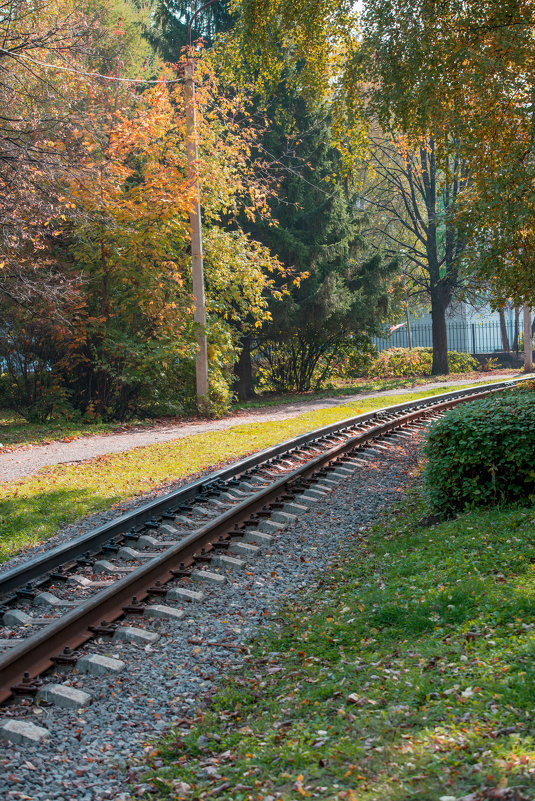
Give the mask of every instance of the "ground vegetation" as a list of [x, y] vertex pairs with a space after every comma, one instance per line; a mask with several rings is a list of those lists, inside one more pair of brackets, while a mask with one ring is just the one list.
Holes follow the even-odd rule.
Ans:
[[[163, 759], [165, 765], [148, 772], [144, 779], [157, 799], [197, 794], [241, 801], [257, 794], [286, 801], [302, 797], [370, 801], [421, 799], [528, 799], [533, 797], [533, 723], [528, 680], [532, 674], [531, 597], [533, 579], [529, 556], [533, 547], [533, 506], [485, 510], [462, 515], [439, 525], [429, 523], [426, 496], [418, 490], [412, 492], [394, 512], [367, 530], [352, 531], [343, 553], [313, 587], [283, 607], [250, 645], [242, 668], [215, 694], [186, 733], [175, 732], [151, 752], [147, 767]], [[217, 779], [201, 768], [208, 763], [217, 768]]]
[[[416, 347], [411, 349], [401, 348], [392, 348], [382, 351], [375, 360], [373, 360], [367, 369], [367, 376], [386, 377], [428, 375], [432, 375], [433, 363], [433, 348]], [[480, 364], [470, 354], [453, 351], [448, 351], [449, 372], [459, 374], [476, 371]]]
[[[0, 559], [4, 560], [24, 549], [48, 539], [62, 526], [141, 494], [162, 489], [181, 478], [195, 478], [199, 471], [220, 466], [227, 462], [289, 439], [312, 429], [365, 412], [384, 407], [387, 401], [383, 396], [305, 413], [295, 418], [264, 423], [238, 424], [228, 431], [215, 430], [166, 443], [137, 448], [123, 453], [100, 456], [81, 465], [58, 465], [47, 469], [34, 476], [3, 484], [0, 488]], [[396, 396], [396, 403], [433, 395], [444, 390], [440, 389], [424, 390]], [[31, 431], [26, 427], [22, 433], [31, 440]]]

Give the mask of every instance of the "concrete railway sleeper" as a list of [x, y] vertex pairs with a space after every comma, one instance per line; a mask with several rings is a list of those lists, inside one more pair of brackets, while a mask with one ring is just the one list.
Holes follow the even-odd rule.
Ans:
[[[114, 523], [108, 525], [108, 538], [84, 536], [84, 552], [77, 541], [71, 552], [64, 546], [31, 562], [26, 573], [20, 567], [1, 576], [3, 627], [11, 635], [0, 640], [0, 700], [13, 704], [15, 698], [79, 710], [91, 703], [91, 693], [68, 682], [55, 682], [48, 672], [74, 670], [77, 676], [113, 675], [124, 670], [124, 660], [98, 653], [84, 653], [91, 638], [149, 648], [158, 640], [157, 624], [180, 625], [190, 607], [203, 602], [205, 589], [224, 585], [232, 573], [245, 573], [253, 560], [261, 559], [276, 539], [281, 537], [312, 508], [317, 508], [341, 482], [355, 474], [371, 458], [381, 458], [419, 433], [431, 418], [436, 419], [453, 405], [512, 386], [511, 382], [443, 395], [361, 416], [311, 433], [264, 453], [265, 458], [239, 463], [224, 480], [221, 472], [122, 518], [118, 532]], [[49, 737], [49, 730], [30, 719], [0, 715], [0, 735], [15, 743], [34, 743]]]

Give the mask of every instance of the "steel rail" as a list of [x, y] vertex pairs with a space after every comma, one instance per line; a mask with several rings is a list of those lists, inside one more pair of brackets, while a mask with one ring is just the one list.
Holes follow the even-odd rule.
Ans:
[[444, 399], [481, 396], [481, 392], [505, 389], [525, 380], [530, 380], [529, 376], [507, 381], [459, 390], [393, 405], [345, 419], [267, 448], [145, 504], [102, 525], [74, 540], [65, 543], [18, 566], [0, 574], [0, 597], [5, 596], [28, 583], [88, 553], [97, 553], [102, 545], [155, 517], [191, 501], [217, 485], [248, 473], [252, 469], [315, 441], [380, 418], [386, 414], [399, 414], [405, 411], [424, 408]]
[[[157, 581], [164, 584], [176, 578], [172, 571], [179, 566], [191, 565], [202, 548], [208, 555], [213, 549], [211, 543], [219, 537], [227, 537], [241, 523], [273, 502], [286, 491], [291, 491], [293, 484], [314, 474], [338, 460], [348, 451], [353, 451], [373, 440], [431, 414], [443, 412], [466, 400], [464, 396], [449, 398], [406, 413], [403, 417], [382, 422], [325, 451], [269, 485], [207, 524], [123, 578], [98, 593], [0, 657], [0, 702], [9, 698], [13, 686], [20, 682], [25, 672], [34, 677], [51, 667], [55, 656], [66, 646], [76, 648], [92, 637], [90, 627], [99, 625], [103, 619], [111, 622], [125, 615], [124, 606], [132, 601], [134, 595], [140, 602], [151, 594], [150, 589]], [[479, 391], [478, 398], [486, 397], [501, 390], [492, 385], [490, 389]]]

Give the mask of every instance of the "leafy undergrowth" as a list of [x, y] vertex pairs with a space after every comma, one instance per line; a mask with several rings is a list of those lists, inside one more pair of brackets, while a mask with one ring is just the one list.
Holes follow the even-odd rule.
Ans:
[[439, 801], [535, 798], [535, 759], [533, 721], [535, 574], [533, 559], [535, 539], [535, 508], [476, 511], [434, 527], [418, 523], [426, 509], [417, 491], [407, 498], [399, 513], [367, 532], [357, 532], [353, 548], [322, 577], [319, 585], [276, 616], [276, 621], [253, 643], [244, 669], [228, 679], [187, 734], [174, 733], [150, 756], [166, 763], [142, 780], [153, 785], [152, 799], [199, 799], [215, 797], [229, 801], [297, 801], [303, 797], [352, 801]]
[[[226, 431], [213, 431], [157, 445], [136, 448], [119, 454], [104, 455], [77, 465], [60, 465], [46, 469], [31, 477], [6, 483], [0, 487], [0, 562], [30, 546], [46, 540], [62, 526], [94, 512], [109, 508], [115, 504], [219, 464], [278, 443], [302, 433], [360, 413], [384, 407], [385, 398], [368, 398], [357, 405], [346, 405], [307, 413], [291, 419], [259, 423], [238, 425]], [[441, 388], [395, 397], [396, 403], [440, 393]]]
[[535, 500], [535, 473], [533, 459], [535, 448], [535, 381], [528, 381], [516, 385], [514, 389], [454, 408], [432, 426], [428, 434], [425, 452], [428, 459], [426, 474], [427, 491], [434, 510], [443, 514], [451, 514], [469, 507], [516, 501], [523, 499]]

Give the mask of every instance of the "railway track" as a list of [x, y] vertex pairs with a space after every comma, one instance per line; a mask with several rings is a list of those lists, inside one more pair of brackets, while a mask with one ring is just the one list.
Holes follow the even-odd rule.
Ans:
[[[90, 704], [91, 695], [68, 682], [56, 682], [51, 670], [63, 674], [74, 669], [77, 676], [111, 674], [121, 669], [120, 660], [97, 654], [82, 653], [88, 640], [129, 643], [148, 648], [158, 637], [158, 624], [179, 624], [189, 606], [202, 601], [205, 587], [222, 587], [231, 571], [245, 571], [249, 562], [262, 555], [285, 530], [323, 500], [338, 483], [348, 477], [372, 454], [379, 455], [393, 442], [404, 440], [453, 406], [512, 386], [518, 381], [507, 381], [393, 406], [337, 423], [261, 452], [165, 496], [90, 532], [72, 543], [64, 544], [0, 575], [0, 599], [4, 636], [0, 641], [0, 700], [6, 704], [38, 702], [78, 710]], [[36, 743], [50, 735], [47, 729], [21, 717], [3, 719], [0, 710], [0, 735], [16, 743]]]

